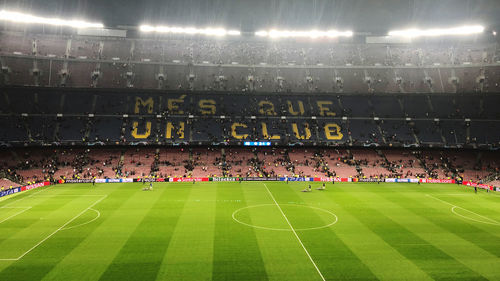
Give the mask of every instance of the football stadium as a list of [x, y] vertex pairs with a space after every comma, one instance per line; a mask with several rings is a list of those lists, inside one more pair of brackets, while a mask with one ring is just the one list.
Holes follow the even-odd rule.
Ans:
[[120, 0], [3, 0], [0, 5], [0, 281], [73, 280], [443, 280], [500, 280], [500, 34], [500, 3], [496, 0], [311, 0], [209, 0]]

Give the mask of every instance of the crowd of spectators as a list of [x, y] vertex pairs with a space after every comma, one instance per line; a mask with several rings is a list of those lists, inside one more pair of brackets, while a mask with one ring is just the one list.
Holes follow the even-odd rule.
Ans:
[[[430, 150], [424, 150], [330, 149], [300, 148], [237, 148], [233, 147], [219, 148], [208, 147], [202, 148], [184, 148], [171, 148], [165, 153], [162, 149], [116, 148], [58, 149], [48, 150], [32, 148], [28, 149], [18, 149], [6, 154], [0, 164], [0, 178], [19, 184], [23, 184], [45, 180], [56, 181], [62, 179], [120, 178], [141, 177], [193, 177], [208, 176], [247, 177], [280, 177], [284, 176], [317, 177], [396, 178], [461, 178], [478, 182], [493, 181], [498, 178], [500, 171], [496, 152], [490, 151], [469, 152]], [[2, 182], [4, 188], [12, 186]]]
[[[229, 40], [215, 40], [199, 38], [170, 38], [166, 40], [118, 40], [103, 38], [91, 39], [87, 37], [57, 38], [50, 36], [31, 34], [27, 39], [26, 34], [3, 32], [0, 37], [0, 56], [6, 56], [2, 63], [7, 69], [4, 80], [13, 85], [118, 88], [142, 88], [178, 90], [200, 90], [205, 91], [222, 90], [242, 92], [255, 91], [329, 92], [334, 91], [378, 92], [382, 89], [389, 92], [402, 91], [420, 92], [427, 84], [434, 85], [432, 92], [449, 92], [454, 86], [447, 82], [453, 76], [459, 77], [455, 86], [471, 91], [499, 89], [498, 80], [495, 76], [495, 71], [490, 72], [480, 67], [486, 64], [495, 64], [500, 58], [498, 43], [492, 42], [488, 43], [482, 42], [468, 43], [462, 42], [422, 44], [351, 44], [327, 41], [320, 44], [293, 41]], [[68, 61], [66, 69], [58, 69], [61, 73], [57, 78], [49, 79], [43, 75], [51, 72], [47, 64], [39, 63], [37, 74], [31, 74], [33, 53], [37, 56], [37, 60], [63, 60], [69, 58], [78, 58], [78, 62]], [[455, 71], [453, 75], [447, 69], [439, 73], [432, 70], [424, 72], [421, 68], [472, 66], [479, 66], [471, 71], [475, 76], [463, 75], [467, 70]], [[474, 82], [464, 82], [483, 76], [484, 86], [479, 86]], [[166, 64], [162, 74], [156, 67], [159, 63]], [[43, 50], [33, 50], [33, 46], [43, 46]], [[401, 73], [394, 71], [393, 67], [401, 67]], [[386, 69], [381, 72], [370, 68], [374, 67]], [[102, 45], [103, 50], [96, 51], [96, 46]], [[369, 67], [364, 70], [355, 68], [361, 66]], [[444, 81], [445, 86], [441, 87], [439, 80]], [[399, 83], [395, 83], [395, 76], [399, 77]], [[25, 56], [23, 63], [16, 63]], [[65, 39], [70, 39], [69, 48]], [[338, 83], [334, 77], [341, 77]], [[8, 56], [17, 55], [13, 60]], [[333, 70], [338, 66], [343, 70]], [[97, 65], [95, 60], [102, 60]], [[431, 78], [427, 83], [426, 76]]]
[[[435, 43], [405, 44], [365, 44], [341, 43], [334, 41], [326, 41], [319, 44], [314, 44], [292, 40], [271, 41], [248, 38], [241, 39], [215, 40], [211, 38], [203, 38], [173, 37], [162, 39], [140, 39], [116, 40], [104, 37], [94, 39], [86, 37], [72, 36], [71, 49], [66, 54], [66, 38], [60, 37], [56, 38], [42, 34], [31, 34], [27, 40], [25, 33], [3, 32], [1, 41], [4, 53], [16, 51], [21, 54], [30, 55], [46, 56], [50, 55], [57, 58], [99, 59], [103, 60], [157, 62], [171, 62], [201, 64], [226, 64], [257, 65], [262, 63], [281, 65], [385, 65], [389, 66], [414, 64], [418, 66], [431, 65], [435, 63], [450, 64], [493, 62], [498, 59], [494, 43], [474, 42]], [[39, 50], [33, 51], [33, 45], [38, 46]]]

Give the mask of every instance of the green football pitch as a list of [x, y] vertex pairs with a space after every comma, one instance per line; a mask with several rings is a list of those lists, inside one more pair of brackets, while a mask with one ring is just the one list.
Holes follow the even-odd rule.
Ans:
[[364, 183], [328, 183], [325, 191], [316, 190], [322, 183], [312, 183], [313, 192], [301, 192], [309, 183], [259, 182], [209, 182], [205, 183], [154, 183], [154, 191], [142, 191], [142, 183], [112, 184], [65, 184], [34, 190], [0, 201], [0, 280], [141, 280], [368, 280], [500, 280], [500, 195], [481, 191], [475, 194], [473, 190], [461, 186], [440, 184]]

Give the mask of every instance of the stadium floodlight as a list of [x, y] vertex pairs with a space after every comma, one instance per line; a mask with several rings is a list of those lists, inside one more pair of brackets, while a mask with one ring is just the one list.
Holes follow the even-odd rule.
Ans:
[[241, 35], [241, 32], [237, 30], [228, 30], [221, 28], [205, 28], [201, 29], [192, 27], [178, 27], [160, 26], [142, 25], [138, 28], [143, 32], [153, 32], [162, 33], [183, 34], [196, 35], [219, 36], [227, 36], [225, 35], [236, 36]]
[[236, 36], [241, 35], [241, 32], [236, 30], [231, 30], [227, 31], [228, 36], [229, 35]]
[[61, 26], [66, 26], [79, 29], [88, 28], [104, 28], [104, 25], [100, 23], [92, 23], [80, 20], [68, 20], [57, 18], [48, 18], [42, 17], [16, 12], [1, 10], [0, 13], [0, 20], [13, 22], [17, 23], [36, 24], [48, 25]]
[[263, 37], [267, 37], [268, 36], [268, 32], [266, 31], [258, 31], [254, 34], [257, 36]]
[[353, 37], [353, 31], [342, 31], [332, 30], [324, 31], [316, 30], [304, 31], [282, 30], [270, 29], [272, 30], [266, 31], [264, 30], [255, 32], [255, 35], [260, 37], [281, 38], [326, 38], [347, 37]]
[[471, 26], [464, 26], [449, 28], [439, 28], [422, 30], [420, 29], [395, 30], [388, 33], [389, 36], [412, 37], [433, 36], [431, 37], [440, 36], [464, 35], [478, 34], [484, 32], [484, 27], [479, 25], [475, 25]]

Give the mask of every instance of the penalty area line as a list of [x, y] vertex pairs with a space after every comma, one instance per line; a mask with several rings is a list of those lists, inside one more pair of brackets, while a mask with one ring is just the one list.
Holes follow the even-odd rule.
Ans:
[[0, 221], [0, 224], [10, 219], [11, 218], [16, 216], [32, 208], [33, 207], [0, 207], [1, 210], [1, 208], [16, 209], [24, 209], [20, 211], [15, 213], [12, 215]]
[[285, 220], [289, 226], [292, 232], [295, 236], [307, 255], [313, 265], [318, 273], [322, 280], [325, 281], [325, 279], [315, 262], [312, 258], [309, 252], [306, 248], [301, 240], [293, 227], [285, 214], [278, 203], [277, 202], [274, 197], [265, 183], [264, 184], [264, 185], [268, 193], [283, 216]]
[[[28, 193], [31, 191], [35, 191], [35, 189], [29, 190], [24, 193], [26, 196], [14, 201], [12, 201], [1, 207], [3, 207], [4, 208], [11, 205], [19, 202], [25, 199], [30, 198], [37, 194], [46, 190], [48, 190], [48, 188], [44, 188], [46, 189], [37, 190], [36, 192], [32, 192], [32, 193], [28, 195], [27, 193]], [[4, 196], [6, 197], [0, 198], [6, 200], [11, 199], [15, 198], [14, 197]], [[23, 195], [24, 194], [20, 192], [12, 195], [13, 196]]]
[[[486, 222], [482, 222], [484, 223], [496, 225], [500, 225], [500, 222], [499, 222], [495, 220], [476, 213], [474, 212], [459, 206], [453, 204], [446, 201], [433, 196], [429, 194], [426, 194], [427, 196], [442, 202], [451, 206], [453, 207], [451, 209], [452, 213], [453, 213], [461, 217], [472, 220], [476, 221], [478, 220], [471, 219], [457, 213], [455, 211], [456, 208], [461, 209], [478, 216], [491, 222], [493, 223]], [[480, 222], [482, 221], [477, 221]]]
[[68, 225], [79, 217], [90, 209], [92, 208], [104, 199], [107, 198], [107, 195], [103, 195], [102, 198], [101, 198], [96, 201], [91, 205], [79, 213], [53, 232], [46, 237], [17, 258], [14, 258], [0, 259], [0, 261], [16, 261], [21, 259], [26, 255], [39, 246], [44, 242], [54, 235], [58, 232], [62, 230]]
[[18, 260], [22, 258], [27, 254], [36, 248], [55, 234], [61, 230], [69, 224], [79, 217], [84, 213], [100, 202], [107, 197], [107, 196], [108, 195], [104, 196], [100, 199], [95, 202], [84, 210], [78, 214], [68, 221], [63, 225], [55, 231], [31, 248], [19, 257], [18, 256]]

